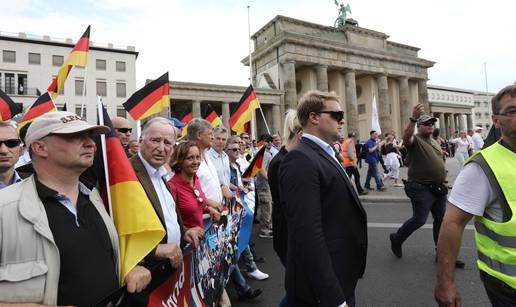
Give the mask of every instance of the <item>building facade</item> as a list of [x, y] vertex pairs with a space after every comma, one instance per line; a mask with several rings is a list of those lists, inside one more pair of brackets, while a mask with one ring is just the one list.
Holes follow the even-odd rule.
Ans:
[[[136, 77], [135, 64], [138, 54], [133, 46], [121, 47], [116, 47], [112, 44], [102, 45], [91, 42], [87, 68], [73, 67], [65, 83], [64, 92], [59, 95], [54, 102], [58, 108], [62, 108], [65, 103], [68, 110], [81, 114], [81, 105], [85, 105], [84, 117], [91, 122], [96, 122], [96, 111], [97, 95], [102, 96], [104, 104], [112, 117], [116, 114], [126, 117], [126, 112], [122, 109], [122, 104], [136, 89]], [[45, 92], [75, 44], [76, 40], [52, 38], [48, 36], [36, 36], [23, 33], [16, 33], [0, 32], [0, 88], [8, 94], [15, 102], [20, 103], [27, 109], [37, 98], [39, 93]]]
[[486, 137], [492, 125], [492, 118], [491, 120], [492, 112], [491, 101], [495, 94], [496, 93], [483, 92], [475, 91], [474, 94], [474, 106], [473, 110], [474, 118], [474, 126], [483, 128], [481, 135], [484, 137]]
[[[346, 122], [345, 133], [352, 131], [359, 133], [360, 140], [367, 139], [371, 128], [371, 112], [373, 95], [376, 99], [379, 112], [379, 119], [382, 132], [394, 132], [399, 136], [410, 115], [412, 106], [419, 102], [425, 103], [425, 109], [429, 111], [427, 87], [427, 70], [435, 63], [418, 57], [419, 48], [389, 41], [387, 34], [347, 24], [343, 30], [282, 16], [276, 16], [252, 36], [255, 48], [251, 56], [254, 83], [257, 88], [279, 89], [284, 93], [279, 108], [280, 115], [288, 108], [296, 108], [300, 97], [309, 90], [334, 91], [339, 95], [342, 108], [346, 114]], [[249, 56], [242, 60], [245, 65], [249, 65]]]

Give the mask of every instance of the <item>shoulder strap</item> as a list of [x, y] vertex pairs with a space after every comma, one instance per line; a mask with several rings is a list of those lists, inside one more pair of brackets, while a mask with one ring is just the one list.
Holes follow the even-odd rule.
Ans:
[[478, 153], [471, 157], [468, 163], [473, 162], [478, 164], [486, 176], [493, 190], [497, 194], [503, 213], [503, 222], [509, 221], [512, 216], [512, 212], [505, 196], [493, 172], [489, 166], [487, 162], [481, 153], [482, 152], [478, 152]]

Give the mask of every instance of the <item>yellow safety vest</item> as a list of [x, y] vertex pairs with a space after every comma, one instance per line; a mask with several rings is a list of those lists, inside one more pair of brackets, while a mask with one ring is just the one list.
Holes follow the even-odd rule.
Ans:
[[470, 158], [466, 163], [474, 162], [478, 163], [486, 175], [504, 210], [504, 216], [508, 216], [505, 222], [496, 222], [481, 216], [475, 218], [475, 235], [478, 252], [478, 257], [477, 264], [480, 270], [493, 277], [516, 289], [516, 177], [516, 154], [512, 151], [499, 143], [496, 143], [480, 151]]

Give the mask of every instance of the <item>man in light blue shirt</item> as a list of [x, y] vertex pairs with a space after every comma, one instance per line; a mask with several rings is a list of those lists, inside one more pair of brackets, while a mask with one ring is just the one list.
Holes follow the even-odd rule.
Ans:
[[213, 137], [211, 147], [207, 152], [209, 158], [216, 169], [218, 178], [221, 185], [227, 187], [229, 190], [230, 178], [230, 167], [228, 155], [224, 151], [227, 141], [227, 129], [223, 127], [219, 126], [213, 129]]
[[20, 140], [15, 128], [11, 125], [9, 123], [0, 121], [0, 189], [17, 182], [21, 180], [20, 176], [15, 170], [15, 165], [21, 154], [22, 149]]

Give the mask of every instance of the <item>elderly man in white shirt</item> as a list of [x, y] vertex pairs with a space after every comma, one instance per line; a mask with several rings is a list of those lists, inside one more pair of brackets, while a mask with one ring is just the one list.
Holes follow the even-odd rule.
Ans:
[[228, 133], [226, 128], [219, 126], [213, 129], [213, 138], [211, 144], [211, 148], [207, 152], [207, 156], [211, 161], [217, 172], [217, 175], [222, 188], [226, 188], [225, 187], [229, 188], [230, 182], [230, 167], [228, 155], [224, 151], [227, 141], [227, 135]]

